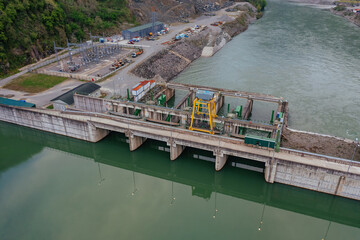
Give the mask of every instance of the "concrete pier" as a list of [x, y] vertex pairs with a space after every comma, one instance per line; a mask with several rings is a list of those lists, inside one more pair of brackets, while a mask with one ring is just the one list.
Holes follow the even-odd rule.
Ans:
[[195, 92], [193, 91], [189, 91], [182, 100], [180, 100], [178, 104], [173, 108], [178, 109], [183, 109], [188, 106], [191, 106], [193, 102], [195, 99]]
[[277, 166], [277, 160], [275, 159], [270, 159], [265, 163], [265, 167], [264, 176], [266, 181], [270, 183], [274, 183], [275, 178], [276, 174]]
[[157, 94], [155, 95], [154, 99], [158, 99], [160, 96], [164, 94], [166, 97], [166, 102], [167, 102], [173, 97], [175, 93], [175, 89], [170, 88], [166, 88], [164, 89]]
[[129, 147], [130, 151], [134, 151], [140, 147], [146, 140], [146, 138], [142, 137], [136, 136], [131, 132], [125, 134], [128, 136], [129, 143]]
[[253, 105], [253, 101], [252, 99], [248, 99], [248, 100], [244, 108], [243, 115], [242, 114], [242, 119], [246, 119], [245, 120], [249, 119], [250, 116], [252, 112]]
[[184, 150], [185, 148], [186, 147], [179, 144], [176, 144], [176, 142], [172, 140], [172, 141], [170, 140], [167, 144], [170, 148], [170, 160], [172, 160], [172, 161], [178, 158]]
[[224, 166], [226, 163], [228, 156], [229, 155], [224, 154], [222, 151], [218, 150], [216, 151], [214, 151], [214, 156], [216, 157], [215, 164], [215, 169], [216, 171], [220, 171]]
[[[111, 131], [123, 133], [128, 137], [130, 151], [134, 151], [142, 145], [148, 138], [167, 143], [170, 148], [170, 159], [174, 160], [179, 157], [186, 147], [195, 148], [213, 152], [215, 159], [215, 170], [219, 172], [226, 164], [228, 156], [234, 156], [264, 163], [265, 167], [264, 174], [265, 180], [270, 183], [276, 182], [350, 198], [360, 200], [360, 162], [356, 162], [345, 159], [327, 156], [285, 148], [280, 148], [277, 153], [273, 149], [256, 145], [246, 144], [238, 132], [241, 127], [269, 132], [274, 136], [277, 130], [277, 125], [256, 123], [242, 119], [235, 119], [220, 117], [215, 117], [214, 122], [223, 126], [215, 135], [199, 132], [191, 131], [187, 129], [192, 113], [184, 109], [187, 99], [194, 99], [197, 88], [190, 85], [172, 84], [170, 88], [164, 89], [162, 93], [170, 97], [174, 95], [174, 89], [178, 88], [190, 91], [175, 108], [171, 108], [121, 100], [114, 100], [84, 96], [78, 94], [74, 95], [75, 109], [62, 112], [45, 109], [35, 109], [15, 107], [0, 105], [0, 120], [92, 142], [99, 141]], [[285, 114], [284, 123], [287, 119], [287, 102], [280, 98], [262, 94], [252, 94], [243, 92], [209, 88], [202, 87], [201, 89], [217, 92], [218, 111], [223, 104], [225, 96], [236, 97], [247, 99], [247, 103], [244, 112], [243, 118], [249, 118], [255, 100], [269, 102], [278, 104], [278, 110]], [[194, 121], [203, 121], [202, 116], [195, 116]], [[171, 114], [171, 122], [163, 120]], [[141, 110], [135, 117], [134, 113], [137, 109]]]

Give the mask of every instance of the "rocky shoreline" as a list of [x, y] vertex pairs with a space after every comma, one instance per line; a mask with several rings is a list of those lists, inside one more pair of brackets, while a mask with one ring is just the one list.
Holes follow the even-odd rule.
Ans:
[[336, 15], [341, 16], [345, 18], [349, 21], [358, 26], [359, 28], [360, 26], [360, 15], [359, 13], [355, 13], [348, 9], [342, 10], [343, 11], [336, 10], [336, 6], [335, 8], [330, 9], [330, 12]]
[[138, 77], [148, 79], [154, 79], [166, 81], [170, 81], [185, 69], [192, 62], [202, 56], [205, 57], [209, 57], [213, 55], [235, 36], [247, 30], [249, 23], [256, 21], [256, 15], [253, 11], [253, 6], [247, 3], [246, 8], [248, 10], [243, 12], [233, 20], [227, 22], [220, 27], [205, 27], [198, 33], [188, 38], [183, 39], [177, 42], [163, 50], [155, 54], [137, 65], [137, 66], [130, 72]]

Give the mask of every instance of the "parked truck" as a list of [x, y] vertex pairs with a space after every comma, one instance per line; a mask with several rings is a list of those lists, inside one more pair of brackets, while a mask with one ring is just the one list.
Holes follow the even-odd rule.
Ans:
[[139, 49], [137, 52], [133, 52], [132, 55], [133, 58], [135, 58], [143, 53], [143, 49]]

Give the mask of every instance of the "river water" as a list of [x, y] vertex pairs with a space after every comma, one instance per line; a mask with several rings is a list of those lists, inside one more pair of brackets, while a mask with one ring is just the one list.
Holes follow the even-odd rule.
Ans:
[[[201, 58], [195, 62], [174, 81], [254, 92], [265, 93], [284, 98], [289, 101], [289, 127], [297, 129], [333, 135], [353, 139], [360, 136], [360, 28], [340, 17], [334, 16], [328, 11], [270, 0], [264, 17], [251, 26], [248, 30], [232, 40], [220, 51], [210, 58]], [[264, 114], [270, 119], [271, 111]], [[264, 120], [260, 115], [258, 120]], [[254, 106], [256, 112], [256, 102]]]
[[[170, 162], [167, 144], [148, 140], [136, 152], [129, 152], [125, 137], [121, 134], [113, 133], [103, 140], [95, 144], [0, 122], [0, 239], [10, 240], [27, 239], [220, 239], [312, 240], [327, 239], [357, 240], [360, 235], [360, 203], [356, 201], [279, 184], [266, 184], [262, 171], [264, 166], [242, 159], [230, 158], [224, 169], [218, 173], [214, 169], [214, 158], [211, 153], [188, 148], [176, 161]], [[290, 125], [295, 128], [352, 137], [359, 133], [359, 91], [357, 87], [359, 72], [355, 66], [359, 66], [359, 30], [344, 20], [317, 9], [271, 1], [263, 18], [233, 40], [212, 58], [197, 60], [176, 81], [213, 85], [220, 87], [267, 93], [287, 98], [290, 102], [291, 119]], [[260, 112], [253, 117], [262, 118]]]

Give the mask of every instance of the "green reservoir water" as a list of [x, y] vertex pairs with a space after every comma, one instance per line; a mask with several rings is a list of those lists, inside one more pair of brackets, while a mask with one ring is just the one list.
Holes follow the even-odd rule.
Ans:
[[[169, 150], [165, 143], [148, 140], [139, 150], [130, 153], [124, 134], [113, 133], [98, 143], [91, 143], [0, 122], [0, 240], [54, 239], [58, 240], [127, 239], [230, 239], [279, 240], [360, 240], [360, 205], [358, 201], [346, 199], [280, 184], [269, 184], [264, 181], [263, 165], [242, 159], [230, 158], [222, 171], [215, 172], [212, 153], [189, 148], [175, 161], [169, 161]], [[178, 77], [176, 81], [187, 82], [248, 91], [263, 92], [284, 97], [290, 101], [290, 127], [332, 134], [352, 138], [359, 135], [360, 124], [359, 83], [360, 30], [344, 20], [321, 10], [271, 1], [264, 18], [252, 25], [249, 30], [235, 38], [212, 58], [200, 59], [192, 64], [190, 68]], [[259, 105], [253, 117], [262, 121], [270, 117], [266, 107]], [[229, 101], [233, 107], [238, 103]]]
[[[215, 172], [211, 154], [193, 149], [189, 149], [174, 162], [170, 161], [166, 145], [148, 140], [139, 151], [129, 152], [125, 137], [120, 134], [112, 134], [101, 142], [95, 144], [0, 122], [0, 148], [1, 152], [0, 173], [0, 239], [8, 240], [31, 239], [200, 239], [300, 239], [333, 239], [354, 240], [360, 237], [360, 205], [358, 201], [346, 199], [279, 184], [269, 184], [264, 181], [263, 173], [237, 168], [235, 164], [246, 164], [245, 160], [229, 158], [229, 164], [220, 172]], [[256, 170], [260, 170], [262, 166], [252, 166]]]

